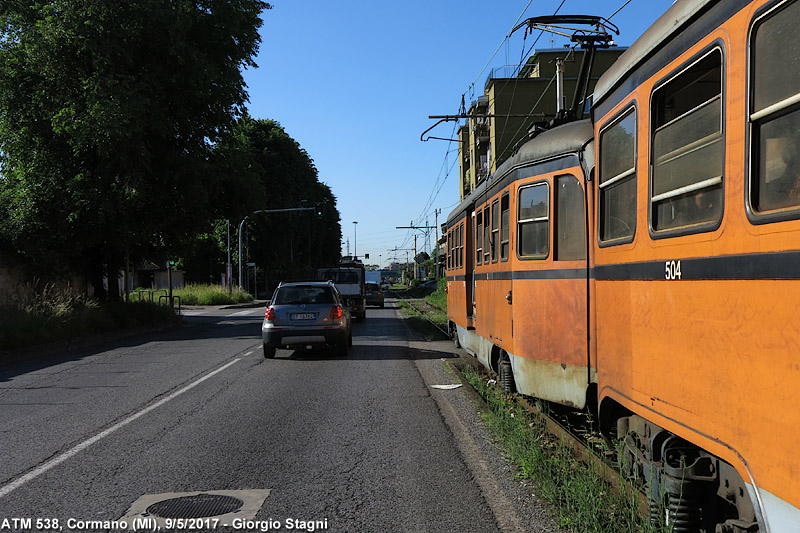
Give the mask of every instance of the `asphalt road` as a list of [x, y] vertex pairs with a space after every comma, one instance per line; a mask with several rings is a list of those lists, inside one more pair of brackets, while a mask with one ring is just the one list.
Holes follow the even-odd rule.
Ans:
[[264, 360], [260, 350], [260, 324], [263, 308], [237, 309], [204, 308], [187, 311], [186, 326], [72, 354], [58, 354], [0, 368], [0, 530], [107, 531], [151, 515], [141, 513], [149, 504], [171, 498], [219, 498], [227, 495], [246, 505], [214, 522], [169, 523], [168, 530], [265, 531], [473, 531], [557, 531], [527, 486], [514, 480], [500, 453], [487, 437], [472, 399], [462, 388], [440, 389], [435, 386], [459, 383], [445, 363], [460, 356], [448, 341], [428, 342], [410, 330], [390, 302], [386, 309], [369, 309], [367, 320], [354, 326], [354, 346], [345, 360], [330, 353], [279, 350], [276, 359]]

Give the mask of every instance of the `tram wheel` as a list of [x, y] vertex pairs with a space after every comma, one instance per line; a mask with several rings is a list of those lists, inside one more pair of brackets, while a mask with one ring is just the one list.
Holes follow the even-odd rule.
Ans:
[[498, 364], [498, 371], [500, 384], [505, 392], [510, 394], [516, 392], [516, 389], [514, 380], [512, 367], [508, 356], [504, 351]]
[[453, 339], [454, 345], [456, 349], [462, 348], [458, 336], [457, 327], [452, 323], [449, 324], [451, 338]]

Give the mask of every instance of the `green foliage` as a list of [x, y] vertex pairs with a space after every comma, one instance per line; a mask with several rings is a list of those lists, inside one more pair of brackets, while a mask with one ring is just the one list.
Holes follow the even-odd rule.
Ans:
[[0, 218], [0, 234], [33, 261], [60, 259], [62, 263], [86, 271], [100, 292], [103, 264], [112, 274], [121, 263], [122, 251], [181, 244], [235, 203], [231, 198], [218, 202], [229, 184], [235, 193], [258, 197], [259, 185], [229, 170], [235, 166], [229, 152], [214, 150], [233, 129], [247, 99], [241, 69], [252, 66], [259, 43], [260, 12], [270, 6], [261, 0], [203, 0], [100, 2], [87, 0], [32, 1], [0, 4], [0, 211], [8, 215]]
[[447, 309], [447, 305], [446, 278], [439, 278], [438, 283], [437, 290], [427, 296], [426, 300], [436, 307], [444, 311], [445, 316]]
[[237, 130], [240, 141], [240, 157], [248, 162], [248, 168], [257, 178], [266, 194], [261, 209], [279, 209], [305, 206], [312, 208], [318, 202], [325, 206], [321, 217], [310, 211], [288, 213], [258, 214], [248, 218], [247, 226], [249, 247], [249, 260], [266, 269], [265, 276], [276, 284], [279, 280], [306, 279], [313, 278], [316, 267], [339, 262], [341, 236], [340, 221], [335, 198], [328, 186], [318, 180], [318, 172], [310, 155], [274, 120], [260, 120], [244, 117], [238, 124]]
[[[572, 531], [602, 533], [628, 531], [655, 532], [646, 517], [639, 513], [637, 494], [631, 489], [623, 488], [619, 494], [614, 492], [610, 484], [598, 475], [592, 465], [581, 462], [571, 448], [546, 432], [546, 425], [543, 418], [531, 414], [498, 387], [489, 385], [484, 374], [466, 365], [462, 370], [463, 375], [487, 403], [489, 409], [484, 418], [491, 433], [502, 445], [511, 460], [516, 466], [520, 477], [534, 480], [538, 495], [551, 502], [559, 525]], [[602, 447], [602, 442], [594, 445]]]
[[173, 290], [173, 295], [180, 297], [181, 305], [222, 305], [249, 302], [253, 300], [252, 295], [236, 287], [233, 288], [230, 295], [226, 288], [220, 285], [204, 284], [187, 284], [185, 287]]
[[178, 318], [170, 307], [146, 302], [128, 303], [115, 302], [102, 304], [84, 296], [76, 296], [67, 292], [57, 291], [48, 286], [38, 294], [34, 300], [16, 307], [0, 308], [0, 346], [4, 351], [47, 342], [89, 335], [118, 329], [150, 324], [167, 324], [176, 322]]

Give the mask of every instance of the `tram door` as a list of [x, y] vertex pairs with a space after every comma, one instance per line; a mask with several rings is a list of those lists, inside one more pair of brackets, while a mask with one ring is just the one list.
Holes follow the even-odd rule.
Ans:
[[466, 321], [468, 329], [474, 329], [475, 288], [475, 281], [474, 277], [475, 265], [475, 219], [474, 206], [467, 207], [467, 215], [465, 221], [465, 235], [463, 240], [465, 251], [465, 292]]
[[548, 332], [550, 346], [556, 347], [556, 362], [563, 363], [575, 369], [585, 368], [588, 363], [587, 310], [588, 303], [587, 276], [586, 200], [583, 185], [574, 175], [567, 174], [554, 177], [553, 250], [553, 265], [560, 279], [552, 280], [551, 284], [555, 290], [550, 303], [550, 326]]
[[509, 206], [510, 194], [507, 190], [499, 198], [495, 198], [484, 211], [484, 217], [486, 228], [485, 263], [491, 262], [492, 268], [489, 303], [491, 308], [492, 320], [490, 331], [490, 336], [494, 344], [508, 351], [512, 350], [513, 323], [512, 302], [512, 277], [508, 267], [509, 255], [510, 250], [509, 245]]

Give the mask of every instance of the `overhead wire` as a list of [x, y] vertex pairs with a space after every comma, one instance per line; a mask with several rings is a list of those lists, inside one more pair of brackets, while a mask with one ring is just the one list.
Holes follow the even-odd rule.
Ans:
[[[470, 88], [474, 86], [478, 82], [481, 77], [483, 73], [492, 61], [502, 47], [506, 42], [511, 34], [510, 30], [506, 35], [503, 40], [498, 46], [492, 55], [473, 81], [470, 85]], [[529, 0], [528, 3], [512, 26], [511, 25], [512, 31], [518, 23], [531, 4], [533, 0]]]
[[[509, 31], [495, 50], [487, 62], [470, 85], [470, 89], [475, 85], [500, 50], [508, 41], [512, 33], [513, 28], [515, 28], [534, 0], [529, 0], [525, 7], [512, 25]], [[425, 205], [417, 221], [419, 225], [423, 219], [430, 214], [429, 210], [445, 183], [455, 163], [452, 163], [441, 184], [438, 183], [441, 176], [441, 169], [428, 200]], [[447, 156], [454, 150], [448, 150], [445, 155], [443, 167], [447, 165]], [[451, 137], [455, 135], [458, 125], [456, 121]], [[463, 106], [464, 94], [462, 96], [462, 108]]]
[[629, 4], [630, 4], [632, 0], [627, 0], [626, 2], [611, 15], [608, 17], [606, 17], [606, 20], [609, 20], [617, 14], [625, 7]]
[[[431, 193], [417, 220], [416, 224], [412, 222], [412, 225], [421, 225], [423, 220], [430, 215], [430, 209], [447, 181], [458, 158], [450, 165], [442, 179], [442, 170], [447, 166], [448, 156], [457, 150], [451, 149], [452, 141], [450, 141], [443, 162], [436, 180], [433, 185]], [[509, 31], [470, 85], [467, 91], [471, 91], [503, 46], [508, 44], [512, 32]], [[519, 74], [528, 56], [535, 47], [545, 32], [541, 31], [526, 52], [524, 41], [523, 42], [521, 58], [514, 72], [514, 78]], [[553, 76], [544, 92], [534, 104], [529, 114], [533, 113], [541, 101], [544, 94], [550, 87], [556, 78]], [[525, 7], [512, 26], [512, 29], [516, 27], [534, 0], [529, 0]], [[409, 230], [400, 248], [405, 247], [413, 236], [413, 230]], [[633, 0], [628, 0], [610, 16], [613, 17]], [[553, 14], [557, 15], [567, 0], [562, 0]], [[458, 128], [458, 122], [455, 122], [451, 138], [455, 135]], [[496, 160], [498, 155], [495, 151], [491, 156]], [[515, 134], [516, 136], [523, 126], [519, 126]], [[574, 47], [570, 50], [569, 55], [574, 54]], [[512, 99], [514, 98], [516, 87], [515, 83]], [[462, 97], [462, 108], [464, 99], [465, 93]], [[508, 47], [505, 52], [508, 56]], [[510, 119], [506, 117], [506, 122]], [[503, 128], [499, 129], [504, 132]]]
[[[526, 61], [531, 52], [544, 34], [544, 30], [540, 30], [539, 34], [531, 45], [531, 46], [526, 52], [524, 43], [527, 37], [527, 30], [523, 39], [522, 53], [519, 62], [513, 76], [513, 80], [506, 81], [506, 83], [514, 83], [513, 87], [509, 107], [511, 107], [515, 98], [518, 79], [517, 77], [522, 70], [523, 65]], [[506, 116], [503, 127], [497, 129], [501, 132], [497, 144], [502, 146], [502, 141], [506, 131], [506, 126], [510, 119]], [[561, 10], [566, 0], [562, 0], [559, 5], [553, 13], [554, 17]], [[539, 100], [535, 104], [528, 114], [532, 114], [541, 100], [541, 96]], [[495, 163], [499, 154], [495, 150], [491, 155]], [[514, 135], [515, 137], [522, 128], [523, 120]], [[547, 91], [552, 83], [552, 79], [545, 91]]]

